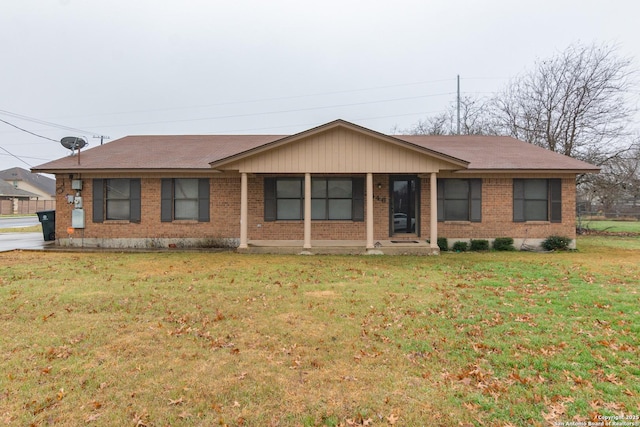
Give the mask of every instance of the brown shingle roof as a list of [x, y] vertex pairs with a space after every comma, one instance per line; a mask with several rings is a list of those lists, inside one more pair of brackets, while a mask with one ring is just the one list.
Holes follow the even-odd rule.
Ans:
[[[181, 136], [159, 135], [157, 136], [129, 136], [81, 152], [81, 161], [79, 165], [77, 156], [69, 156], [35, 167], [32, 171], [56, 173], [71, 171], [106, 170], [211, 170], [210, 164], [274, 142], [287, 137], [282, 135], [191, 135]], [[468, 170], [481, 170], [504, 171], [508, 170], [598, 172], [598, 168], [589, 164], [509, 137], [491, 136], [395, 136], [391, 137], [425, 149], [425, 155], [429, 155], [430, 151], [439, 153], [469, 162]], [[341, 125], [358, 127], [339, 120], [319, 127]]]
[[475, 135], [463, 136], [415, 136], [396, 136], [395, 137], [432, 150], [469, 161], [469, 170], [573, 170], [598, 172], [599, 168], [585, 162], [547, 150], [529, 143], [524, 142], [511, 137], [501, 136], [479, 136]]
[[281, 138], [283, 136], [263, 135], [158, 135], [156, 136], [128, 136], [88, 150], [83, 150], [80, 154], [81, 159], [79, 166], [77, 155], [65, 157], [36, 167], [33, 171], [80, 170], [121, 170], [144, 169], [148, 170], [161, 169], [201, 169], [210, 170], [210, 162], [242, 152]]

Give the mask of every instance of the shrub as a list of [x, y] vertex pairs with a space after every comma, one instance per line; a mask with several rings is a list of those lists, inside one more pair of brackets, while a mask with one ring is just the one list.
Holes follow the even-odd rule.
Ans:
[[499, 237], [501, 238], [496, 238], [493, 243], [493, 249], [497, 251], [513, 251], [516, 249], [513, 245], [513, 238], [507, 237]]
[[571, 240], [570, 238], [562, 236], [552, 235], [545, 239], [541, 244], [544, 249], [549, 251], [560, 250], [568, 250]]
[[441, 251], [448, 251], [449, 247], [448, 246], [448, 242], [447, 238], [441, 237], [437, 239], [437, 244], [438, 246]]
[[470, 250], [473, 251], [488, 251], [489, 249], [489, 242], [488, 240], [480, 239], [475, 240], [471, 239]]
[[452, 249], [453, 251], [458, 252], [462, 252], [466, 251], [468, 247], [468, 243], [464, 241], [457, 241], [453, 244]]

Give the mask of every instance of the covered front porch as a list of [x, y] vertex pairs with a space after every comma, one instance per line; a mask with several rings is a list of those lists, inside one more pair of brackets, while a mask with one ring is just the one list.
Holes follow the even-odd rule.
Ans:
[[[280, 247], [293, 252], [318, 253], [332, 251], [363, 253], [392, 253], [398, 251], [414, 251], [424, 254], [438, 254], [437, 238], [438, 232], [437, 174], [444, 171], [462, 170], [468, 167], [468, 162], [342, 121], [336, 121], [211, 163], [212, 170], [229, 174], [239, 174], [241, 180], [239, 251], [256, 252]], [[323, 180], [342, 180], [345, 186], [341, 195], [313, 195], [313, 180], [317, 183]], [[323, 198], [327, 199], [327, 215], [318, 215], [317, 208]], [[395, 203], [399, 196], [404, 190], [403, 203]], [[281, 192], [272, 190], [279, 184], [283, 187]], [[336, 208], [335, 212], [330, 212], [331, 204]]]
[[304, 207], [303, 212], [304, 236], [302, 240], [296, 239], [249, 239], [249, 181], [247, 172], [242, 172], [241, 176], [240, 235], [238, 251], [253, 253], [302, 253], [307, 254], [328, 253], [365, 254], [405, 254], [436, 255], [440, 253], [437, 243], [438, 230], [437, 213], [437, 173], [433, 172], [429, 174], [429, 236], [420, 236], [420, 233], [404, 233], [397, 235], [391, 229], [387, 238], [380, 239], [380, 235], [376, 238], [374, 232], [374, 183], [373, 172], [366, 173], [365, 186], [365, 232], [362, 240], [352, 239], [340, 239], [322, 240], [315, 237], [312, 232], [312, 192], [311, 187], [312, 173], [304, 173]]

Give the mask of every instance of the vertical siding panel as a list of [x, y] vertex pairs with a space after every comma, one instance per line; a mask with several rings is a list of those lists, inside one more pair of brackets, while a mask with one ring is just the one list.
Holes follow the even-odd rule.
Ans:
[[322, 171], [326, 166], [327, 170], [330, 167], [327, 161], [326, 154], [326, 136], [324, 137], [315, 137], [314, 142], [318, 147], [317, 163], [318, 165], [318, 172]]
[[295, 141], [292, 145], [291, 155], [290, 162], [291, 162], [290, 166], [292, 170], [302, 167], [302, 170], [306, 170], [305, 165], [302, 164], [300, 157], [300, 141]]
[[337, 148], [336, 153], [338, 156], [337, 162], [336, 163], [338, 167], [336, 169], [337, 172], [342, 172], [342, 167], [344, 162], [344, 131], [341, 129], [339, 129], [336, 136]]
[[364, 145], [363, 140], [364, 142], [364, 137], [361, 135], [359, 135], [357, 145], [354, 151], [354, 155], [356, 159], [357, 169], [360, 172], [364, 172], [365, 170], [363, 166]]
[[313, 167], [312, 172], [317, 172], [319, 168], [318, 166], [319, 158], [319, 149], [320, 151], [319, 144], [315, 141], [310, 141], [309, 143], [312, 148], [312, 152], [311, 154], [313, 161]]
[[345, 130], [343, 132], [341, 156], [342, 160], [341, 167], [341, 172], [347, 172], [349, 164], [349, 143], [351, 138], [350, 132]]

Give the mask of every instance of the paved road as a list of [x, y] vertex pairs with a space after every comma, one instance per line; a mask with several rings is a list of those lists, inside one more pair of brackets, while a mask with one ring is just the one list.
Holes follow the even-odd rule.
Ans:
[[38, 216], [34, 216], [14, 217], [0, 217], [0, 229], [9, 228], [18, 228], [34, 226], [39, 224]]
[[52, 241], [45, 243], [42, 232], [37, 233], [0, 233], [0, 252], [9, 251], [19, 249], [29, 249], [33, 250], [44, 249], [48, 246], [56, 243]]
[[[19, 249], [42, 249], [55, 242], [45, 242], [43, 236], [42, 232], [36, 232], [32, 233], [0, 233], [0, 252], [9, 251]], [[13, 217], [0, 217], [0, 229], [29, 227], [39, 224], [38, 216]]]

